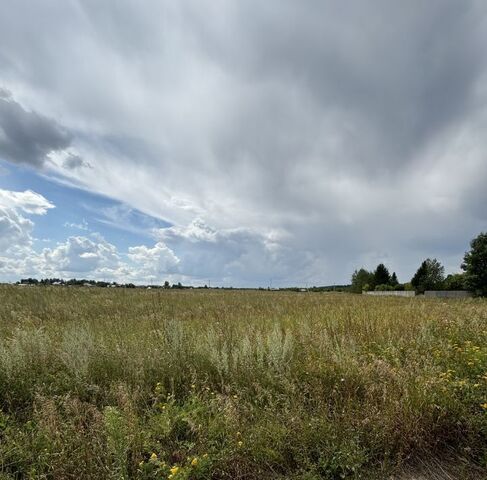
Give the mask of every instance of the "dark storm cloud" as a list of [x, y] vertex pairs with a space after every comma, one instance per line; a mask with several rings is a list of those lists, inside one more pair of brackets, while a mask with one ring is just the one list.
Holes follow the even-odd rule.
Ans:
[[26, 164], [36, 167], [42, 167], [49, 153], [62, 150], [68, 148], [72, 139], [71, 135], [54, 121], [35, 112], [25, 110], [19, 103], [15, 102], [5, 90], [0, 90], [0, 156], [7, 161], [19, 164]]
[[73, 154], [69, 154], [65, 160], [63, 162], [63, 167], [69, 170], [73, 170], [81, 168], [92, 168], [92, 167], [89, 163], [85, 161], [78, 155]]
[[[368, 2], [284, 2], [271, 0], [264, 5], [242, 1], [236, 9], [235, 21], [227, 28], [200, 20], [198, 25], [203, 47], [216, 62], [223, 62], [229, 69], [257, 87], [270, 83], [275, 89], [285, 85], [288, 93], [298, 92], [317, 109], [308, 111], [317, 121], [328, 114], [334, 114], [341, 140], [347, 144], [338, 161], [365, 167], [398, 168], [412, 160], [415, 154], [444, 129], [463, 117], [472, 106], [475, 83], [485, 68], [485, 10], [479, 3], [468, 1], [398, 2], [382, 1]], [[261, 131], [272, 118], [268, 115], [256, 115], [251, 130]], [[283, 135], [282, 129], [267, 137], [269, 142], [276, 141], [276, 134]], [[245, 146], [246, 139], [243, 135], [232, 142]], [[304, 150], [309, 146], [309, 135], [302, 137]], [[319, 135], [320, 124], [315, 122], [313, 134]], [[287, 97], [280, 109], [285, 109], [292, 97]], [[239, 127], [249, 123], [244, 116]], [[276, 156], [273, 161], [283, 161], [283, 156]], [[322, 129], [321, 133], [324, 137], [331, 132]], [[295, 113], [290, 109], [283, 115]], [[248, 129], [236, 128], [240, 133]], [[294, 130], [284, 132], [294, 134]]]

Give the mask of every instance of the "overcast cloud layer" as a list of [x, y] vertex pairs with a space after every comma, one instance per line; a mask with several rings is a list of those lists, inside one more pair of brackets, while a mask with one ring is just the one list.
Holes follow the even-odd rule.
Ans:
[[24, 207], [35, 192], [24, 192], [22, 203], [11, 190], [0, 196], [0, 242], [29, 248], [30, 266], [18, 252], [0, 254], [0, 275], [35, 273], [37, 268], [64, 276], [79, 274], [146, 281], [170, 278], [194, 281], [211, 278], [216, 282], [236, 285], [289, 284], [346, 282], [354, 268], [384, 262], [406, 282], [425, 256], [436, 256], [452, 271], [456, 270], [471, 238], [487, 227], [487, 3], [479, 0], [346, 1], [157, 0], [141, 3], [134, 0], [55, 0], [48, 2], [6, 0], [0, 20], [0, 159], [113, 198], [173, 226], [151, 231], [152, 244], [131, 246], [126, 252], [117, 251], [116, 239], [105, 239], [92, 232], [40, 252], [31, 246], [36, 214], [49, 215], [49, 198], [38, 199], [38, 211]]

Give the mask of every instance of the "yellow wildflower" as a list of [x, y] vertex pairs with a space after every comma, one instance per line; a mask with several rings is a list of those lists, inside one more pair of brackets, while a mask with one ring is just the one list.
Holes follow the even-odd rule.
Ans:
[[191, 466], [196, 466], [198, 463], [198, 459], [196, 456], [191, 462]]
[[171, 475], [173, 475], [173, 476], [177, 474], [179, 470], [179, 466], [173, 466], [170, 470]]
[[157, 454], [153, 452], [150, 457], [150, 461], [154, 462], [155, 461], [158, 459]]
[[487, 402], [485, 403], [484, 403], [480, 405], [481, 407], [482, 408], [486, 410], [487, 410]]
[[243, 443], [242, 441], [238, 441], [237, 444], [239, 447], [242, 447]]

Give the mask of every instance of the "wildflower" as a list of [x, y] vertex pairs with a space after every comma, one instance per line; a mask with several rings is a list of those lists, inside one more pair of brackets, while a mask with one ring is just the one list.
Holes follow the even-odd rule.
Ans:
[[[238, 447], [242, 447], [243, 443], [242, 441], [238, 441], [237, 443]], [[486, 409], [487, 407], [487, 406], [485, 407]]]
[[191, 466], [196, 466], [198, 463], [198, 459], [196, 456], [191, 462]]
[[179, 470], [179, 466], [173, 466], [170, 470], [171, 475], [173, 475], [173, 476], [177, 474]]
[[191, 389], [195, 389], [196, 387], [195, 383], [194, 385], [193, 383], [191, 386]]
[[241, 432], [237, 431], [236, 434], [238, 436], [242, 435], [241, 434]]
[[477, 388], [481, 386], [479, 385], [481, 384], [477, 383], [472, 386], [475, 388]]
[[207, 458], [208, 456], [208, 455], [206, 452], [204, 455], [203, 453], [203, 458]]
[[156, 453], [153, 452], [150, 457], [150, 461], [153, 462], [157, 461], [158, 457]]
[[485, 403], [484, 403], [480, 405], [482, 409], [483, 408], [485, 410], [487, 410], [487, 402]]

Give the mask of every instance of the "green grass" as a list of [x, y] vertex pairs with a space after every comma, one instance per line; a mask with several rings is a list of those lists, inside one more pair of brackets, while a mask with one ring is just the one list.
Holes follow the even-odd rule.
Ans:
[[219, 291], [184, 291], [0, 287], [0, 479], [27, 478], [66, 479], [299, 479], [386, 478], [425, 462], [453, 459], [463, 478], [487, 478], [487, 301], [478, 299], [458, 300], [383, 298], [337, 294]]

